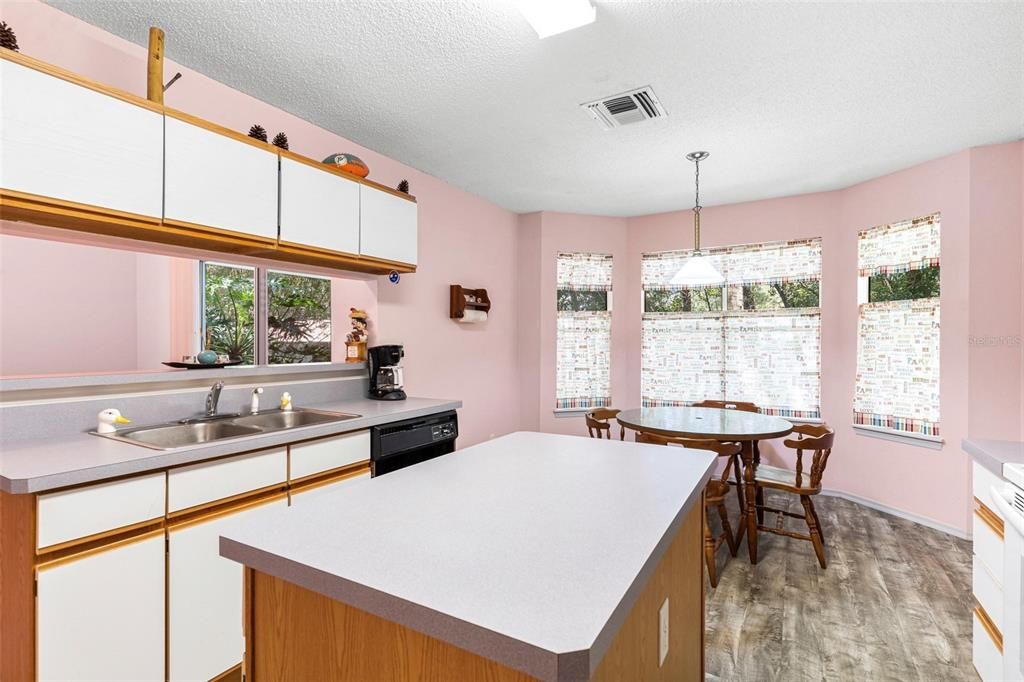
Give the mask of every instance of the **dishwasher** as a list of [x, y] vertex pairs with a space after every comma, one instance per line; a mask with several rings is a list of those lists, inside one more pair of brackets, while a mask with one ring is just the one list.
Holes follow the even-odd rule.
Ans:
[[453, 452], [458, 434], [458, 420], [455, 410], [423, 417], [413, 418], [371, 428], [371, 476], [379, 476]]

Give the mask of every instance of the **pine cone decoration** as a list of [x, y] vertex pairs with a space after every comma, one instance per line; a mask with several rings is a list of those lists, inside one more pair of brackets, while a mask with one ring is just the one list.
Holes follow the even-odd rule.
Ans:
[[289, 149], [288, 138], [284, 132], [278, 132], [273, 139], [272, 144], [280, 148], [287, 150]]
[[19, 48], [14, 30], [4, 21], [0, 21], [0, 47], [12, 50], [18, 52]]
[[260, 140], [264, 142], [268, 142], [268, 135], [266, 130], [259, 124], [254, 124], [250, 129], [248, 134], [249, 136]]
[[400, 181], [396, 189], [400, 192], [408, 194], [409, 192], [409, 182], [404, 179]]

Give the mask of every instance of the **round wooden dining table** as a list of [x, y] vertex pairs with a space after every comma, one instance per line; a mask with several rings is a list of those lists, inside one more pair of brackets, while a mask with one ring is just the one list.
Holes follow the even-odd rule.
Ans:
[[[621, 411], [616, 416], [617, 421], [626, 428], [636, 431], [655, 434], [663, 436], [713, 440], [721, 442], [739, 442], [742, 446], [741, 456], [744, 464], [744, 482], [745, 494], [741, 496], [741, 512], [746, 520], [740, 527], [746, 531], [749, 556], [752, 563], [757, 563], [757, 530], [756, 499], [754, 445], [756, 441], [778, 438], [790, 434], [794, 428], [791, 422], [781, 418], [742, 410], [696, 407], [646, 407]], [[743, 500], [752, 501], [744, 505]]]

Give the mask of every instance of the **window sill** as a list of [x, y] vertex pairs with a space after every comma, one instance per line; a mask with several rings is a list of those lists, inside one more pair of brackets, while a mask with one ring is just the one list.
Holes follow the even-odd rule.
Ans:
[[599, 409], [597, 408], [569, 408], [557, 409], [557, 408], [552, 411], [555, 418], [567, 418], [580, 417], [584, 415], [588, 412], [594, 409]]
[[882, 439], [918, 447], [939, 450], [944, 446], [944, 440], [940, 437], [909, 433], [865, 425], [853, 424], [854, 432], [862, 436]]

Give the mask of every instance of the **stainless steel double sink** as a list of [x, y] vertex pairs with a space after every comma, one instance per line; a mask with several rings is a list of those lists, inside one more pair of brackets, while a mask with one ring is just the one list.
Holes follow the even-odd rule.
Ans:
[[105, 434], [90, 432], [96, 435], [153, 449], [163, 450], [215, 441], [280, 431], [303, 426], [338, 422], [358, 418], [362, 415], [332, 412], [302, 408], [295, 408], [290, 411], [273, 410], [244, 415], [222, 415], [198, 418], [156, 425], [121, 429], [113, 433]]

